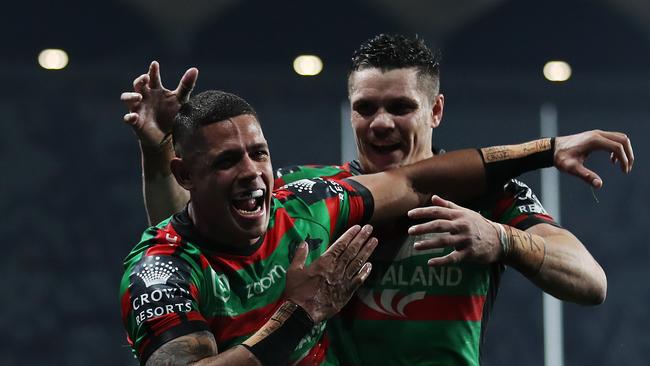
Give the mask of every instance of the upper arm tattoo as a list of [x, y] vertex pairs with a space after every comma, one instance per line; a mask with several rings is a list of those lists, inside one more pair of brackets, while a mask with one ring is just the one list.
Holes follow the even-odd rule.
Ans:
[[216, 342], [212, 333], [208, 331], [200, 331], [176, 338], [164, 344], [154, 352], [146, 362], [146, 366], [164, 366], [187, 365], [207, 357], [215, 356], [218, 352]]

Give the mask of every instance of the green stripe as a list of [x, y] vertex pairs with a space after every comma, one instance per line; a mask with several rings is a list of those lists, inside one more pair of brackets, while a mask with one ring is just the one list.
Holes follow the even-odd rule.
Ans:
[[332, 339], [332, 346], [342, 362], [357, 365], [438, 365], [442, 366], [455, 365], [478, 365], [479, 355], [479, 342], [481, 330], [481, 322], [447, 321], [372, 321], [356, 320], [352, 323], [345, 323], [337, 317], [329, 321], [327, 329]]

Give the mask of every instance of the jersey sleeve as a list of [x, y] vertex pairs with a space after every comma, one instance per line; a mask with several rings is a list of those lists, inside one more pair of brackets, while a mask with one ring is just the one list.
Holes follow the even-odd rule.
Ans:
[[292, 166], [280, 168], [275, 172], [275, 187], [280, 187], [293, 182], [304, 179], [320, 178], [338, 180], [344, 179], [353, 175], [350, 171], [348, 166], [326, 165], [295, 165], [297, 166]]
[[289, 214], [294, 217], [299, 217], [320, 223], [329, 233], [331, 239], [335, 239], [348, 228], [354, 225], [367, 223], [372, 216], [374, 206], [374, 202], [370, 191], [362, 185], [352, 180], [338, 180], [318, 178], [312, 179], [302, 179], [286, 185], [274, 192], [275, 197]]
[[207, 324], [199, 309], [201, 272], [189, 257], [170, 251], [170, 244], [163, 244], [150, 247], [138, 256], [125, 263], [127, 269], [123, 275], [121, 287], [122, 319], [127, 332], [128, 340], [141, 364], [145, 364], [150, 355], [163, 344], [175, 338], [195, 332], [209, 329]]
[[521, 230], [525, 230], [535, 225], [542, 223], [546, 223], [557, 227], [561, 227], [544, 208], [530, 187], [522, 182], [513, 179], [509, 183], [505, 185], [503, 192], [499, 193], [488, 215], [491, 220], [514, 227]]

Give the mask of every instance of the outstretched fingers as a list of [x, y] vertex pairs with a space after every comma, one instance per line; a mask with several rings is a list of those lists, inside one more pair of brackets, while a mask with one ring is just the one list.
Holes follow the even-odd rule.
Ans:
[[345, 269], [345, 279], [350, 279], [357, 275], [359, 271], [363, 268], [370, 256], [372, 254], [378, 243], [377, 239], [373, 237], [373, 238], [368, 239], [358, 252], [356, 256], [349, 261], [349, 263]]
[[162, 88], [162, 85], [160, 71], [160, 66], [158, 62], [157, 61], [153, 61], [150, 65], [148, 74], [149, 76], [149, 80], [148, 84], [149, 88], [153, 89], [157, 89]]
[[360, 225], [354, 225], [345, 232], [332, 244], [329, 247], [323, 254], [320, 258], [330, 258], [335, 260], [344, 252], [348, 245], [361, 229]]
[[460, 262], [465, 258], [466, 252], [455, 250], [445, 256], [432, 258], [428, 260], [427, 265], [432, 266], [443, 266], [445, 265], [456, 264]]
[[188, 101], [191, 93], [195, 86], [198, 76], [198, 68], [189, 68], [182, 77], [175, 91], [178, 99], [182, 104]]
[[149, 75], [147, 74], [142, 74], [133, 81], [133, 87], [135, 92], [138, 93], [143, 94], [147, 92], [148, 92], [148, 88], [147, 84], [149, 83]]
[[289, 267], [289, 271], [303, 270], [306, 259], [308, 255], [308, 248], [307, 243], [303, 241], [304, 242], [300, 243], [295, 252], [294, 257]]
[[137, 123], [139, 116], [137, 113], [126, 113], [123, 118], [124, 122], [130, 125], [134, 125]]
[[346, 273], [346, 268], [351, 265], [353, 266], [359, 264], [355, 272], [359, 270], [364, 261], [360, 263], [356, 263], [356, 259], [360, 251], [369, 239], [373, 229], [371, 225], [364, 225], [354, 236], [345, 247], [336, 260], [335, 268], [333, 274], [334, 278], [342, 278]]
[[363, 284], [370, 274], [372, 269], [372, 264], [369, 262], [365, 262], [361, 269], [357, 273], [349, 282], [349, 287], [348, 291], [349, 297]]
[[612, 158], [613, 163], [617, 161], [621, 163], [620, 164], [622, 171], [626, 173], [630, 172], [633, 166], [634, 162], [634, 154], [632, 146], [631, 141], [626, 134], [618, 132], [602, 131], [601, 134], [606, 138], [618, 144], [614, 150], [611, 150]]

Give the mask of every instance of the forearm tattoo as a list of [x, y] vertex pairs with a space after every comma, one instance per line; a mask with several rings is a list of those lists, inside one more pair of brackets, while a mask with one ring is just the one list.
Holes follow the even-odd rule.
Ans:
[[550, 150], [552, 147], [551, 142], [551, 138], [545, 138], [521, 144], [497, 146], [482, 148], [481, 151], [484, 157], [485, 163], [489, 163], [511, 159], [521, 158], [532, 154]]
[[179, 337], [174, 339], [164, 344], [153, 353], [146, 362], [146, 366], [159, 366], [186, 365], [217, 354], [217, 346], [213, 334], [208, 331], [202, 331]]
[[506, 263], [514, 267], [527, 277], [533, 277], [537, 275], [541, 269], [546, 257], [546, 246], [545, 239], [538, 235], [531, 234], [506, 225], [502, 225], [505, 232], [505, 238], [506, 244], [501, 243], [504, 248], [504, 259]]

